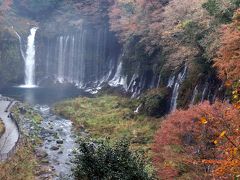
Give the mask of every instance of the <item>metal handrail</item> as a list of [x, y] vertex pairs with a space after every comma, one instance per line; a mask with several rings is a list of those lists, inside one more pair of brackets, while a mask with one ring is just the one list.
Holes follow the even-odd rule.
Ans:
[[5, 112], [8, 112], [9, 108], [10, 108], [14, 101], [15, 100], [11, 100], [7, 107], [6, 106]]

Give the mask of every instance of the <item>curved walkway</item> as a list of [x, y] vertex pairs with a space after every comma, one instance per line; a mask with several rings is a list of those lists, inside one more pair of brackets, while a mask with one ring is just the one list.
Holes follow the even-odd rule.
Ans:
[[[19, 132], [17, 126], [14, 121], [10, 118], [10, 113], [9, 111], [11, 108], [15, 103], [8, 100], [2, 99], [0, 99], [0, 117], [2, 120], [5, 126], [5, 131], [3, 135], [1, 136], [0, 141], [0, 156], [3, 157], [8, 153], [14, 148], [16, 143], [18, 140], [19, 136]], [[3, 160], [3, 158], [0, 159], [1, 160]]]

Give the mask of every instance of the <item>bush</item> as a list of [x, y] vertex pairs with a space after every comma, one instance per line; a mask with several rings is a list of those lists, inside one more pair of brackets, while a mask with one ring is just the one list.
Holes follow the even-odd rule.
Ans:
[[196, 22], [190, 20], [186, 20], [188, 21], [184, 21], [181, 25], [183, 30], [183, 37], [182, 41], [187, 43], [194, 44], [198, 43], [198, 42], [202, 37], [201, 38], [202, 34], [202, 31], [203, 27], [202, 27]]
[[131, 152], [129, 149], [129, 142], [125, 140], [122, 140], [112, 145], [107, 141], [98, 140], [97, 142], [93, 142], [93, 141], [89, 139], [84, 140], [80, 141], [79, 152], [76, 156], [75, 161], [76, 165], [74, 171], [74, 175], [76, 179], [100, 179], [98, 180], [107, 179], [112, 179], [131, 180], [135, 179], [139, 180], [143, 180], [152, 179], [148, 175], [146, 168], [145, 163], [142, 157], [143, 153]]
[[169, 108], [167, 104], [168, 104], [168, 94], [169, 94], [167, 89], [166, 89], [160, 88], [162, 89], [154, 89], [149, 91], [142, 97], [140, 101], [141, 101], [142, 105], [141, 107], [141, 111], [145, 114], [149, 116], [154, 116], [158, 117], [162, 116], [166, 114]]

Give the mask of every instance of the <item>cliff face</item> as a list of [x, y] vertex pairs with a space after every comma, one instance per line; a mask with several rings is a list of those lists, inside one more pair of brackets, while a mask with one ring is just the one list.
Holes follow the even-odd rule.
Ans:
[[179, 107], [184, 107], [205, 100], [213, 101], [222, 94], [222, 88], [221, 83], [218, 79], [212, 64], [212, 60], [218, 46], [218, 41], [219, 35], [217, 30], [220, 24], [215, 18], [211, 17], [209, 12], [205, 9], [212, 8], [212, 4], [205, 0], [183, 0], [180, 5], [178, 0], [162, 1], [155, 0], [151, 1], [142, 0], [144, 1], [114, 1], [109, 13], [111, 28], [117, 35], [123, 47], [123, 55], [120, 59], [124, 73], [127, 90], [132, 91], [134, 96], [138, 95], [148, 89], [157, 88], [161, 88], [165, 89], [167, 87], [170, 94], [169, 98], [169, 110]]
[[39, 25], [38, 35], [36, 41], [36, 62], [37, 66], [36, 73], [38, 82], [44, 84], [50, 81], [61, 83], [71, 83], [81, 88], [94, 88], [95, 90], [104, 84], [108, 83], [110, 79], [114, 76], [117, 66], [121, 48], [114, 34], [109, 31], [109, 24], [107, 15], [108, 1], [90, 1], [76, 2], [72, 1], [70, 2], [63, 2], [51, 15], [47, 20], [42, 20]]
[[[10, 30], [12, 26], [20, 35], [24, 45], [26, 42], [30, 27], [35, 26], [39, 27], [36, 36], [36, 79], [38, 84], [43, 85], [48, 85], [53, 82], [58, 83], [71, 83], [77, 86], [94, 92], [104, 86], [108, 85], [116, 87], [121, 87], [133, 97], [136, 97], [150, 89], [158, 88], [159, 90], [163, 89], [164, 93], [160, 93], [169, 110], [179, 107], [184, 107], [207, 99], [213, 102], [222, 92], [221, 82], [216, 77], [214, 70], [204, 56], [205, 51], [199, 41], [203, 37], [209, 35], [206, 33], [199, 32], [199, 26], [194, 23], [196, 22], [183, 20], [176, 30], [166, 29], [169, 33], [162, 35], [160, 39], [156, 34], [146, 34], [147, 29], [142, 29], [130, 34], [124, 41], [118, 41], [119, 33], [111, 26], [122, 28], [121, 33], [129, 27], [124, 27], [118, 19], [111, 19], [109, 12], [114, 5], [108, 1], [53, 1], [52, 4], [27, 0], [19, 2], [16, 1], [11, 8], [17, 13], [7, 13], [5, 18], [10, 22], [5, 24]], [[9, 74], [3, 70], [2, 82], [23, 82], [23, 62], [19, 49], [19, 43], [12, 30], [11, 37], [7, 40], [2, 39], [2, 42], [8, 41], [9, 47], [1, 46], [2, 52], [7, 54], [2, 56], [1, 66], [5, 69], [12, 69], [16, 74]], [[174, 8], [174, 1], [161, 1], [161, 4], [165, 9], [160, 25], [166, 26], [167, 28], [176, 26], [177, 19], [171, 20], [169, 13], [171, 8]], [[131, 6], [121, 6], [127, 8], [128, 12]], [[4, 58], [10, 60], [7, 64]], [[18, 66], [11, 65], [16, 63]], [[136, 12], [140, 10], [136, 8]], [[115, 24], [111, 24], [113, 20]], [[147, 16], [144, 18], [151, 18]]]
[[12, 30], [6, 29], [2, 29], [0, 32], [0, 82], [0, 88], [7, 84], [12, 84], [19, 83], [23, 80], [24, 76], [24, 70], [23, 72], [24, 67], [24, 63], [20, 53], [19, 42], [18, 40], [11, 31]]
[[109, 31], [106, 23], [101, 25], [87, 25], [83, 22], [80, 28], [72, 31], [64, 32], [57, 32], [60, 33], [52, 37], [47, 37], [45, 33], [40, 31], [37, 40], [37, 55], [36, 59], [37, 67], [36, 71], [37, 75], [37, 79], [41, 82], [42, 80], [47, 78], [60, 83], [72, 83], [82, 88], [85, 87], [96, 87], [105, 82], [109, 81], [116, 68], [120, 47], [117, 42], [115, 36]]

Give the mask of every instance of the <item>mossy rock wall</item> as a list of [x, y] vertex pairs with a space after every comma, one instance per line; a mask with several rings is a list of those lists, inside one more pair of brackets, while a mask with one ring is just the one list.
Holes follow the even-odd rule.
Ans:
[[24, 76], [24, 61], [22, 58], [19, 45], [19, 42], [17, 38], [12, 32], [7, 29], [5, 29], [0, 31], [0, 87], [2, 87], [7, 84], [18, 84], [23, 82]]

